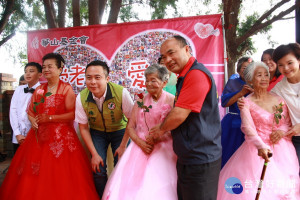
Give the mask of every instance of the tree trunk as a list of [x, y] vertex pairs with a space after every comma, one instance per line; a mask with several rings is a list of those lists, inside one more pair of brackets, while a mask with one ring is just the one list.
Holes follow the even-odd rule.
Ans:
[[79, 26], [80, 26], [80, 0], [72, 0], [72, 4], [73, 20], [73, 25], [74, 27]]
[[13, 6], [14, 8], [15, 0], [8, 0], [6, 4], [5, 9], [1, 17], [0, 24], [0, 33], [2, 33], [6, 26], [8, 22], [11, 15], [14, 11]]
[[99, 0], [88, 0], [89, 17], [89, 25], [100, 24], [99, 17]]
[[58, 3], [58, 26], [61, 28], [65, 27], [65, 20], [66, 8], [67, 0], [59, 0]]
[[117, 21], [119, 13], [121, 6], [122, 0], [112, 0], [111, 7], [108, 20], [107, 24], [108, 23], [117, 23]]
[[44, 4], [45, 13], [47, 22], [48, 28], [58, 28], [58, 26], [55, 20], [56, 19], [55, 14], [55, 12], [53, 4], [53, 0], [43, 0]]
[[108, 0], [100, 0], [99, 7], [99, 18], [100, 24], [102, 21], [102, 19], [105, 8], [107, 1]]

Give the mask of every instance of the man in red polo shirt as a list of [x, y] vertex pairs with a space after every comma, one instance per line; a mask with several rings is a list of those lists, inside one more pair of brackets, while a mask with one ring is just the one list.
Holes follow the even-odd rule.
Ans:
[[[177, 190], [179, 200], [203, 200], [216, 199], [219, 174], [221, 163], [221, 156], [222, 152], [221, 145], [221, 133], [218, 103], [218, 99], [216, 87], [213, 77], [209, 71], [190, 54], [190, 50], [184, 38], [180, 36], [173, 36], [165, 41], [162, 45], [160, 50], [164, 63], [169, 70], [180, 75], [179, 76], [176, 87], [175, 107], [171, 111], [163, 123], [151, 129], [150, 132], [155, 141], [167, 131], [171, 131], [173, 139], [173, 148], [178, 157], [177, 166], [177, 173], [178, 177]], [[150, 137], [147, 142], [152, 142]]]

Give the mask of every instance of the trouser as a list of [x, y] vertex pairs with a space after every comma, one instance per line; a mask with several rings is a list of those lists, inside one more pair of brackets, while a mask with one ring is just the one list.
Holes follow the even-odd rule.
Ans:
[[[100, 168], [100, 172], [93, 173], [96, 189], [100, 198], [102, 197], [107, 180], [107, 163], [106, 165], [107, 150], [110, 143], [114, 155], [118, 147], [119, 147], [124, 135], [125, 129], [123, 129], [113, 132], [105, 132], [94, 130], [90, 129], [92, 130], [90, 130], [93, 143], [96, 149], [98, 154], [100, 155], [103, 160], [104, 166], [100, 165], [99, 168]], [[118, 156], [117, 156], [115, 157], [114, 158], [114, 164], [115, 166], [118, 160]]]
[[[297, 155], [299, 163], [299, 168], [300, 166], [300, 136], [293, 136], [292, 139], [293, 144], [296, 150]], [[300, 173], [299, 171], [299, 175], [300, 177]]]
[[216, 161], [209, 163], [202, 164], [196, 165], [186, 165], [177, 163], [177, 173], [178, 177], [177, 188], [178, 200], [214, 200], [217, 198], [218, 184], [219, 176], [221, 165], [221, 158]]
[[13, 148], [14, 154], [15, 154], [20, 145], [18, 144], [13, 143]]

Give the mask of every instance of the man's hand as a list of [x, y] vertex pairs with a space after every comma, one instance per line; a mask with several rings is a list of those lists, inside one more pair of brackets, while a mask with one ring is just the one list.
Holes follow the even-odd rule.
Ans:
[[124, 153], [126, 149], [126, 146], [119, 146], [115, 152], [114, 156], [115, 158], [118, 154], [118, 160], [121, 158]]
[[[159, 140], [159, 139], [164, 133], [165, 132], [160, 129], [161, 124], [159, 124], [150, 129], [149, 133], [151, 136], [154, 142]], [[149, 139], [149, 143], [151, 143], [150, 141]]]
[[282, 137], [284, 137], [285, 133], [281, 130], [277, 130], [273, 131], [270, 135], [270, 139], [273, 144], [277, 144]]
[[102, 159], [101, 156], [100, 157], [97, 153], [96, 155], [92, 156], [91, 161], [92, 169], [95, 174], [98, 170], [99, 173], [100, 171], [99, 165], [102, 164], [100, 165], [104, 167], [104, 164]]
[[297, 123], [299, 124], [294, 125], [291, 130], [290, 129], [287, 133], [287, 136], [291, 137], [295, 135], [299, 135], [300, 133], [300, 123]]
[[20, 134], [21, 135], [17, 135], [16, 137], [18, 144], [22, 145], [21, 144], [25, 141], [25, 136], [24, 136]]

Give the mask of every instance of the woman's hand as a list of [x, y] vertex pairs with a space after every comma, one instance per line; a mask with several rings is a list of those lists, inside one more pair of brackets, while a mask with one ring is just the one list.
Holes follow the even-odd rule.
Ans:
[[33, 116], [28, 115], [28, 118], [30, 122], [33, 129], [36, 130], [38, 129], [38, 123], [36, 122], [36, 118], [32, 117]]
[[252, 93], [254, 91], [253, 88], [246, 84], [245, 84], [240, 92], [242, 93], [242, 96], [247, 95], [245, 94]]
[[270, 135], [270, 139], [273, 144], [277, 144], [281, 138], [283, 138], [285, 134], [282, 130], [277, 130], [273, 131]]
[[300, 133], [300, 123], [296, 124], [292, 127], [292, 129], [287, 132], [287, 136], [291, 137], [295, 135], [299, 135]]
[[265, 161], [265, 162], [269, 162], [270, 161], [269, 158], [269, 154], [271, 154], [271, 151], [268, 149], [262, 148], [264, 149], [258, 149], [258, 155], [262, 157]]
[[154, 146], [153, 144], [149, 144], [143, 140], [141, 138], [138, 143], [138, 145], [142, 150], [144, 153], [148, 155], [152, 153], [151, 152], [153, 151]]
[[50, 118], [50, 116], [46, 114], [38, 114], [35, 118], [37, 123], [39, 124], [49, 122], [50, 120], [49, 116]]
[[245, 104], [244, 99], [244, 97], [242, 97], [238, 99], [237, 104], [239, 109], [242, 110]]

